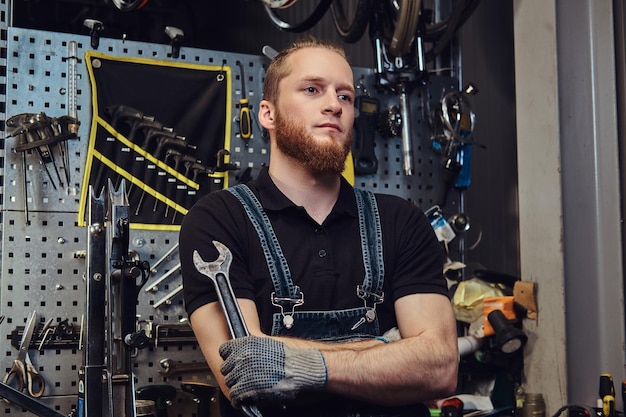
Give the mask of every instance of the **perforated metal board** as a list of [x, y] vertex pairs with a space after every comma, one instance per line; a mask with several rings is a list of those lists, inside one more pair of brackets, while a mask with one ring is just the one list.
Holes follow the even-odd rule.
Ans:
[[[43, 112], [52, 117], [67, 115], [70, 87], [68, 82], [69, 42], [76, 42], [78, 62], [76, 69], [76, 99], [78, 119], [81, 123], [77, 139], [68, 141], [71, 182], [55, 190], [34, 153], [27, 154], [25, 172], [21, 153], [13, 152], [14, 138], [5, 138], [4, 145], [2, 228], [2, 258], [0, 282], [0, 314], [5, 318], [0, 325], [0, 334], [4, 339], [1, 369], [8, 369], [17, 350], [9, 343], [11, 332], [24, 324], [33, 310], [37, 310], [41, 324], [51, 319], [55, 324], [66, 320], [79, 332], [84, 312], [85, 286], [83, 275], [85, 270], [86, 229], [76, 226], [91, 117], [91, 94], [83, 56], [90, 47], [89, 37], [14, 28], [8, 28], [6, 44], [6, 116]], [[415, 175], [408, 177], [403, 174], [400, 138], [376, 139], [376, 151], [380, 166], [376, 175], [357, 176], [355, 185], [377, 191], [405, 197], [426, 208], [435, 203], [441, 188], [441, 171], [437, 157], [430, 148], [428, 123], [422, 119], [422, 98], [415, 94], [411, 97], [413, 120]], [[74, 348], [31, 351], [35, 364], [48, 383], [44, 400], [67, 414], [75, 403], [79, 368], [82, 363], [82, 350]], [[233, 68], [233, 116], [238, 113], [236, 104], [242, 93], [237, 61], [243, 62], [246, 69], [246, 85], [254, 116], [261, 94], [261, 84], [266, 61], [265, 57], [183, 48], [179, 60], [198, 64], [227, 65]], [[161, 358], [169, 358], [180, 362], [203, 361], [201, 351], [194, 345], [170, 346], [139, 350], [134, 358], [136, 386], [169, 383], [179, 388], [181, 380], [206, 381], [206, 374], [176, 376], [167, 380], [159, 374]], [[157, 308], [153, 307], [180, 284], [180, 275], [175, 273], [154, 291], [141, 291], [137, 310], [140, 320], [163, 325], [175, 325], [186, 319], [181, 295]], [[238, 136], [238, 122], [233, 118], [230, 160], [242, 169], [231, 173], [231, 183], [236, 183], [240, 172], [249, 166], [254, 177], [269, 158], [269, 144], [262, 136], [258, 123], [253, 122], [253, 137], [246, 142]], [[177, 243], [178, 233], [132, 230], [130, 247], [139, 257], [153, 263]], [[111, 55], [144, 57], [165, 60], [171, 60], [169, 46], [108, 39], [102, 38], [98, 50]], [[441, 91], [456, 88], [452, 80], [434, 77], [430, 80], [428, 100], [437, 101]], [[196, 408], [189, 395], [181, 393], [169, 415], [190, 415]], [[179, 257], [174, 252], [148, 281], [147, 290], [164, 274], [176, 269]], [[374, 92], [372, 70], [355, 68], [355, 80], [364, 75], [365, 85], [370, 92]], [[397, 103], [397, 96], [378, 95], [382, 109]], [[29, 414], [6, 405], [4, 414]], [[28, 223], [25, 211], [25, 197], [28, 204]], [[27, 180], [24, 194], [24, 176]]]

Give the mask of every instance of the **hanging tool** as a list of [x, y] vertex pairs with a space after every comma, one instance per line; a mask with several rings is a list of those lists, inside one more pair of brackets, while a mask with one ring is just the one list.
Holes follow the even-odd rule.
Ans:
[[37, 314], [35, 310], [31, 315], [26, 325], [22, 339], [19, 348], [19, 352], [10, 369], [5, 375], [3, 382], [8, 385], [13, 386], [17, 385], [19, 391], [26, 389], [30, 396], [37, 398], [42, 396], [45, 389], [45, 381], [32, 364], [30, 357], [28, 352], [36, 325]]
[[[216, 241], [212, 241], [219, 254], [217, 260], [210, 262], [204, 261], [198, 252], [194, 250], [193, 255], [193, 261], [196, 268], [199, 272], [207, 277], [213, 282], [232, 337], [236, 338], [248, 336], [249, 332], [247, 328], [242, 314], [234, 294], [229, 278], [229, 272], [232, 259], [232, 254], [228, 248], [223, 243]], [[242, 412], [249, 417], [262, 417], [262, 415], [256, 406], [252, 405], [243, 405]]]
[[16, 136], [19, 144], [13, 148], [17, 151], [25, 151], [31, 149], [36, 149], [40, 162], [44, 169], [53, 188], [58, 190], [48, 166], [51, 165], [57, 173], [57, 177], [61, 181], [59, 173], [48, 140], [49, 136], [46, 135], [46, 126], [43, 124], [47, 122], [47, 117], [44, 113], [34, 114], [24, 113], [12, 117], [7, 120], [7, 126], [13, 129], [9, 132], [9, 136]]
[[[185, 168], [184, 173], [185, 177], [189, 178], [189, 174], [193, 171], [193, 181], [195, 182], [198, 175], [204, 172], [207, 173], [224, 172], [230, 169], [239, 169], [236, 165], [224, 163], [224, 156], [229, 154], [228, 150], [223, 149], [217, 152], [218, 166], [212, 169], [206, 167], [195, 161], [185, 161], [184, 164]], [[178, 212], [175, 210], [171, 224], [175, 224]], [[191, 204], [186, 198], [184, 204], [187, 208]], [[192, 194], [187, 192], [187, 198]], [[195, 193], [191, 196], [195, 199], [196, 197]], [[185, 185], [185, 191], [187, 188]]]
[[171, 52], [171, 58], [178, 58], [180, 53], [180, 46], [181, 42], [184, 37], [184, 32], [180, 29], [176, 27], [170, 26], [166, 26], [165, 31], [166, 35], [170, 38]]
[[377, 173], [378, 163], [374, 149], [375, 145], [375, 135], [379, 121], [379, 101], [366, 93], [356, 97], [355, 101], [356, 115], [354, 125], [353, 158], [354, 158], [354, 172], [358, 175], [365, 175]]
[[[155, 150], [151, 153], [156, 159], [160, 159], [165, 150], [174, 147], [182, 150], [191, 149], [197, 149], [197, 147], [188, 143], [185, 137], [179, 135], [173, 131], [154, 130], [147, 134], [146, 133], [145, 147], [142, 146], [146, 151], [154, 137], [156, 138], [157, 146]], [[144, 177], [143, 181], [146, 186], [144, 187], [135, 211], [135, 215], [138, 217], [146, 194], [146, 190], [150, 185], [152, 175], [156, 170], [156, 165], [153, 170], [148, 170], [147, 173], [152, 174]]]
[[42, 112], [37, 114], [29, 113], [23, 113], [10, 117], [6, 122], [8, 137], [15, 136], [18, 144], [12, 149], [17, 152], [23, 152], [22, 161], [24, 173], [23, 181], [24, 201], [24, 210], [27, 224], [28, 220], [27, 170], [26, 152], [35, 149], [52, 186], [56, 191], [57, 187], [48, 166], [52, 165], [61, 186], [63, 186], [63, 180], [60, 175], [54, 156], [54, 149], [59, 146], [63, 159], [66, 176], [69, 180], [69, 158], [61, 143], [69, 139], [77, 139], [77, 134], [71, 130], [70, 126], [76, 126], [80, 123], [74, 117], [64, 116], [58, 118], [50, 117]]
[[[78, 94], [77, 79], [77, 65], [79, 60], [77, 51], [78, 45], [76, 41], [70, 41], [68, 44], [68, 87], [67, 91], [68, 101], [68, 116], [78, 122], [78, 111], [77, 98]], [[66, 182], [70, 185], [70, 160], [66, 142], [62, 142], [60, 145], [62, 153], [65, 152], [64, 167], [66, 178]], [[73, 124], [68, 124], [69, 132], [78, 135], [79, 123], [75, 123]]]
[[243, 64], [239, 61], [237, 61], [237, 65], [238, 65], [241, 71], [241, 85], [242, 83], [241, 97], [239, 100], [239, 122], [240, 134], [241, 138], [246, 140], [250, 138], [252, 133], [251, 130], [252, 128], [249, 101], [247, 97], [247, 91], [245, 85], [245, 74]]
[[[166, 154], [164, 160], [165, 163], [173, 167], [175, 171], [179, 172], [180, 167], [181, 163], [187, 168], [189, 163], [198, 162], [196, 163], [201, 163], [201, 161], [190, 155], [183, 155], [179, 150], [175, 149], [167, 149]], [[167, 196], [174, 196], [175, 194], [176, 179], [172, 177], [169, 177], [166, 192]], [[168, 204], [165, 211], [164, 218], [167, 218], [169, 213], [170, 205]], [[171, 163], [173, 160], [173, 166]]]
[[607, 373], [600, 375], [599, 386], [599, 396], [602, 401], [602, 417], [615, 417], [616, 413], [615, 406], [615, 390], [612, 375]]
[[90, 29], [90, 37], [91, 39], [90, 44], [93, 49], [97, 49], [99, 45], [99, 41], [101, 34], [104, 30], [104, 25], [101, 21], [93, 19], [88, 18], [83, 21], [84, 26]]

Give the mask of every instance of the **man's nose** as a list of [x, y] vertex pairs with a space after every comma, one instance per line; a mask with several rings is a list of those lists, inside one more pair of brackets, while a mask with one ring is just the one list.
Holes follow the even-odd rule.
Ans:
[[343, 108], [336, 92], [329, 91], [325, 100], [324, 105], [324, 113], [331, 113], [341, 115]]

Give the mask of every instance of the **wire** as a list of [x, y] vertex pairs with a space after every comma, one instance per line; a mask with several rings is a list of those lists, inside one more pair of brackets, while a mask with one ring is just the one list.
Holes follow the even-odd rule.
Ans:
[[586, 415], [584, 416], [592, 417], [596, 417], [598, 414], [593, 408], [588, 406], [582, 405], [573, 404], [569, 404], [562, 407], [555, 413], [551, 416], [554, 417], [558, 417], [563, 411], [568, 410], [574, 410], [581, 411]]

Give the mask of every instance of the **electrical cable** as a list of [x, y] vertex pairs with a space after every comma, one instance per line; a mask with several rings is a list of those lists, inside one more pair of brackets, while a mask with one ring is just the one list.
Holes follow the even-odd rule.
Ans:
[[586, 416], [591, 417], [597, 417], [597, 412], [593, 408], [588, 406], [575, 404], [568, 404], [558, 409], [551, 417], [558, 417], [563, 411], [568, 410], [572, 410], [576, 411], [581, 412]]

